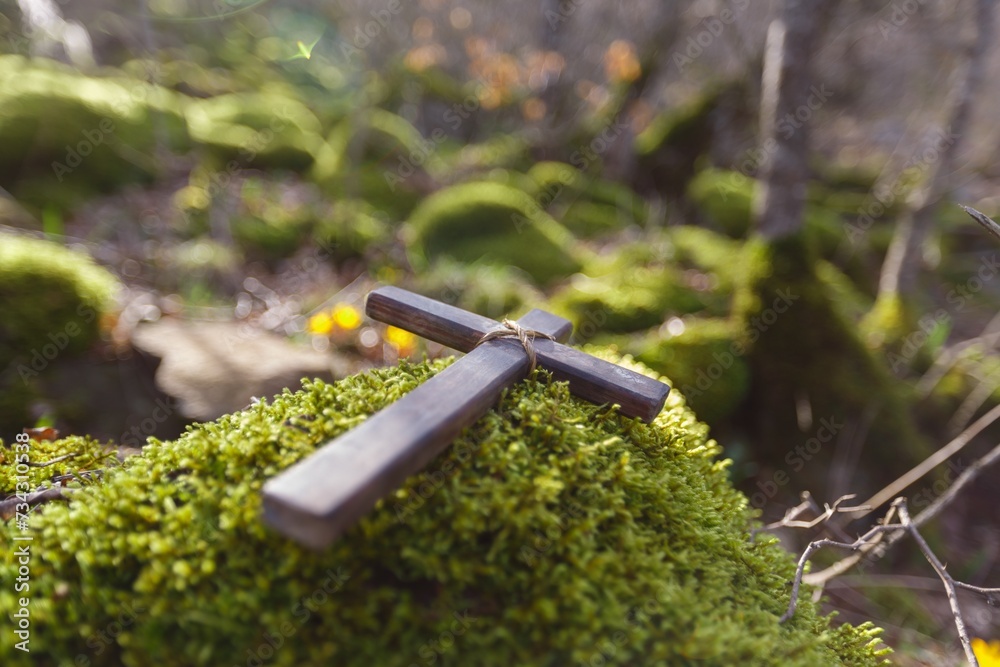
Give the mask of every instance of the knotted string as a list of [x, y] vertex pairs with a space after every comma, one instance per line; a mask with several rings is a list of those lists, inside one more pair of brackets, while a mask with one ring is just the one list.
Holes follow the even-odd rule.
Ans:
[[532, 341], [535, 337], [541, 337], [551, 340], [555, 340], [553, 336], [539, 331], [523, 328], [514, 321], [505, 318], [502, 322], [504, 329], [499, 329], [488, 332], [478, 341], [477, 346], [487, 341], [502, 338], [517, 338], [527, 354], [530, 362], [529, 373], [533, 372], [536, 367], [536, 353]]

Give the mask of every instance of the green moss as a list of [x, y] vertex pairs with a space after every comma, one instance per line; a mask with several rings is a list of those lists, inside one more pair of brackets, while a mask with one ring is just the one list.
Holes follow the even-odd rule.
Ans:
[[[856, 322], [849, 321], [833, 302], [831, 287], [817, 276], [815, 251], [806, 241], [807, 235], [793, 235], [771, 243], [756, 237], [746, 244], [742, 268], [745, 273], [734, 299], [734, 319], [744, 327], [752, 379], [750, 412], [761, 417], [753, 426], [756, 441], [774, 448], [760, 453], [781, 465], [789, 444], [803, 440], [795, 406], [807, 399], [814, 420], [829, 419], [845, 423], [866, 418], [872, 423], [867, 436], [872, 465], [868, 466], [868, 477], [856, 474], [851, 491], [862, 493], [878, 489], [875, 485], [921, 460], [928, 453], [928, 444], [915, 427], [908, 387], [893, 378], [884, 360], [863, 344]], [[817, 463], [814, 478], [808, 472], [800, 473], [800, 486], [818, 492], [825, 487], [826, 470]], [[832, 455], [831, 447], [818, 454], [821, 459]]]
[[[446, 362], [372, 371], [331, 385], [307, 383], [305, 390], [192, 429], [173, 442], [151, 442], [141, 455], [104, 474], [104, 482], [77, 492], [68, 504], [47, 504], [31, 516], [31, 655], [14, 650], [15, 634], [0, 633], [0, 657], [6, 665], [88, 664], [220, 665], [262, 659], [273, 665], [316, 664], [402, 666], [432, 659], [446, 665], [688, 664], [880, 665], [874, 628], [831, 627], [806, 597], [793, 621], [781, 626], [794, 560], [772, 539], [754, 541], [748, 534], [748, 501], [731, 487], [717, 446], [676, 394], [652, 426], [621, 418], [612, 410], [578, 401], [542, 372], [515, 387], [424, 472], [414, 476], [326, 552], [305, 551], [267, 529], [260, 521], [260, 490], [264, 481], [424, 381]], [[11, 582], [19, 566], [13, 548], [0, 552], [0, 579]], [[5, 616], [16, 609], [18, 593], [7, 585], [0, 590], [0, 610]], [[0, 526], [8, 545], [15, 528]]]
[[581, 335], [587, 322], [597, 331], [619, 333], [632, 332], [659, 325], [672, 315], [698, 312], [707, 308], [708, 302], [704, 295], [684, 284], [682, 272], [672, 265], [655, 264], [643, 266], [621, 261], [628, 266], [622, 270], [601, 271], [596, 277], [580, 274], [575, 275], [569, 284], [552, 297], [553, 310], [573, 321]]
[[714, 87], [685, 104], [659, 114], [634, 140], [635, 152], [641, 157], [647, 157], [666, 150], [678, 150], [696, 156], [704, 151], [711, 133], [710, 114], [717, 106], [725, 87]]
[[534, 165], [527, 174], [531, 181], [524, 189], [565, 226], [579, 236], [586, 238], [600, 236], [635, 224], [644, 224], [647, 216], [646, 201], [626, 186], [585, 175], [573, 166], [565, 163], [544, 161]]
[[298, 100], [283, 94], [266, 92], [256, 93], [234, 93], [191, 102], [187, 109], [187, 117], [192, 137], [206, 148], [218, 166], [226, 169], [234, 161], [239, 167], [280, 168], [301, 171], [313, 165], [316, 151], [323, 142], [320, 124], [316, 116]]
[[319, 245], [336, 258], [342, 258], [364, 255], [371, 247], [386, 243], [392, 238], [392, 230], [383, 214], [372, 205], [362, 200], [343, 199], [334, 203], [330, 211], [318, 222], [315, 237]]
[[674, 260], [679, 263], [692, 265], [710, 273], [718, 279], [718, 288], [725, 290], [732, 289], [740, 278], [737, 260], [741, 253], [741, 245], [731, 239], [705, 228], [688, 225], [680, 225], [667, 229], [667, 235], [675, 250]]
[[422, 272], [415, 278], [419, 286], [417, 292], [476, 313], [496, 319], [520, 314], [534, 307], [540, 307], [546, 300], [527, 274], [513, 267], [488, 264], [466, 264], [442, 257], [428, 271]]
[[713, 222], [726, 234], [734, 238], [742, 238], [747, 235], [750, 225], [756, 180], [734, 171], [710, 168], [701, 170], [691, 179], [687, 189], [687, 197]]
[[339, 122], [330, 133], [324, 146], [319, 149], [317, 161], [311, 173], [313, 179], [335, 195], [364, 199], [377, 209], [397, 219], [404, 219], [421, 197], [421, 189], [412, 182], [414, 175], [429, 170], [436, 172], [439, 168], [437, 146], [433, 141], [425, 140], [417, 129], [402, 117], [382, 109], [372, 108], [348, 116]]
[[116, 279], [85, 255], [47, 241], [12, 235], [1, 235], [0, 240], [0, 382], [0, 430], [19, 429], [29, 424], [28, 405], [37, 394], [37, 379], [58, 357], [77, 354], [88, 348], [98, 337], [101, 317], [112, 305], [118, 286]]
[[498, 183], [477, 182], [458, 185], [439, 191], [422, 202], [410, 218], [411, 257], [417, 267], [426, 267], [430, 261], [440, 256], [447, 256], [466, 262], [482, 261], [521, 268], [539, 282], [544, 283], [567, 277], [580, 269], [579, 250], [571, 233], [549, 216], [524, 192]]
[[[19, 56], [0, 56], [0, 177], [0, 181], [16, 185], [14, 193], [35, 206], [49, 205], [61, 189], [84, 193], [102, 190], [148, 178], [159, 172], [161, 165], [156, 158], [158, 148], [184, 150], [190, 146], [181, 98], [169, 90], [124, 77], [90, 78], [56, 63], [42, 59], [29, 60]], [[33, 179], [40, 180], [45, 187], [29, 187]]]
[[718, 423], [732, 414], [745, 400], [750, 384], [749, 366], [743, 355], [742, 333], [734, 321], [721, 319], [691, 319], [684, 320], [684, 330], [676, 335], [658, 333], [646, 340], [636, 359], [656, 371], [670, 377], [682, 392], [698, 415], [709, 423]]

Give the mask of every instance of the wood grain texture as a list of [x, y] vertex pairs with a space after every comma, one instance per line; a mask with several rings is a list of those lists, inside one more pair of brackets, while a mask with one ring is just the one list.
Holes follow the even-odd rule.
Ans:
[[[528, 370], [528, 360], [518, 340], [500, 339], [482, 344], [444, 370], [357, 427], [328, 443], [315, 453], [267, 482], [263, 491], [264, 519], [272, 527], [306, 545], [317, 549], [325, 547], [370, 510], [380, 498], [387, 496], [449, 446], [462, 430], [473, 423], [495, 403], [505, 388], [524, 378]], [[542, 311], [533, 311], [519, 321], [522, 326], [561, 337], [567, 336], [571, 327], [567, 321]], [[492, 329], [496, 323], [483, 317]]]

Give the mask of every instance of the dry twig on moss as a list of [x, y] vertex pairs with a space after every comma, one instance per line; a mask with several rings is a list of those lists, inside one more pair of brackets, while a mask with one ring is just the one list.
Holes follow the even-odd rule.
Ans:
[[0, 502], [0, 520], [6, 521], [12, 518], [16, 515], [18, 505], [26, 503], [31, 507], [51, 501], [56, 500], [68, 500], [66, 495], [72, 491], [71, 489], [65, 489], [57, 487], [52, 487], [30, 493], [21, 498], [17, 496], [13, 496]]

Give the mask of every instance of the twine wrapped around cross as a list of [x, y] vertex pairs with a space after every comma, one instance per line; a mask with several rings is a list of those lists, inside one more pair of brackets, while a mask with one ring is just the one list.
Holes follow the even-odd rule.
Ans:
[[530, 362], [529, 370], [529, 374], [534, 371], [537, 365], [537, 355], [531, 341], [536, 337], [542, 337], [551, 340], [556, 340], [550, 335], [539, 331], [523, 328], [514, 321], [504, 318], [501, 324], [506, 328], [490, 331], [484, 335], [477, 344], [477, 346], [491, 340], [502, 338], [517, 338], [527, 354]]
[[569, 321], [538, 309], [530, 312], [515, 323], [506, 321], [501, 329], [495, 321], [395, 287], [382, 287], [369, 293], [365, 309], [369, 316], [468, 354], [352, 430], [345, 433], [265, 484], [263, 492], [264, 520], [275, 529], [304, 544], [317, 549], [327, 546], [375, 505], [444, 450], [462, 430], [476, 421], [496, 403], [504, 389], [526, 377], [537, 364], [551, 372], [555, 380], [568, 381], [571, 393], [598, 404], [616, 404], [623, 415], [651, 422], [663, 407], [669, 388], [666, 384], [558, 343], [567, 339], [573, 327]]

